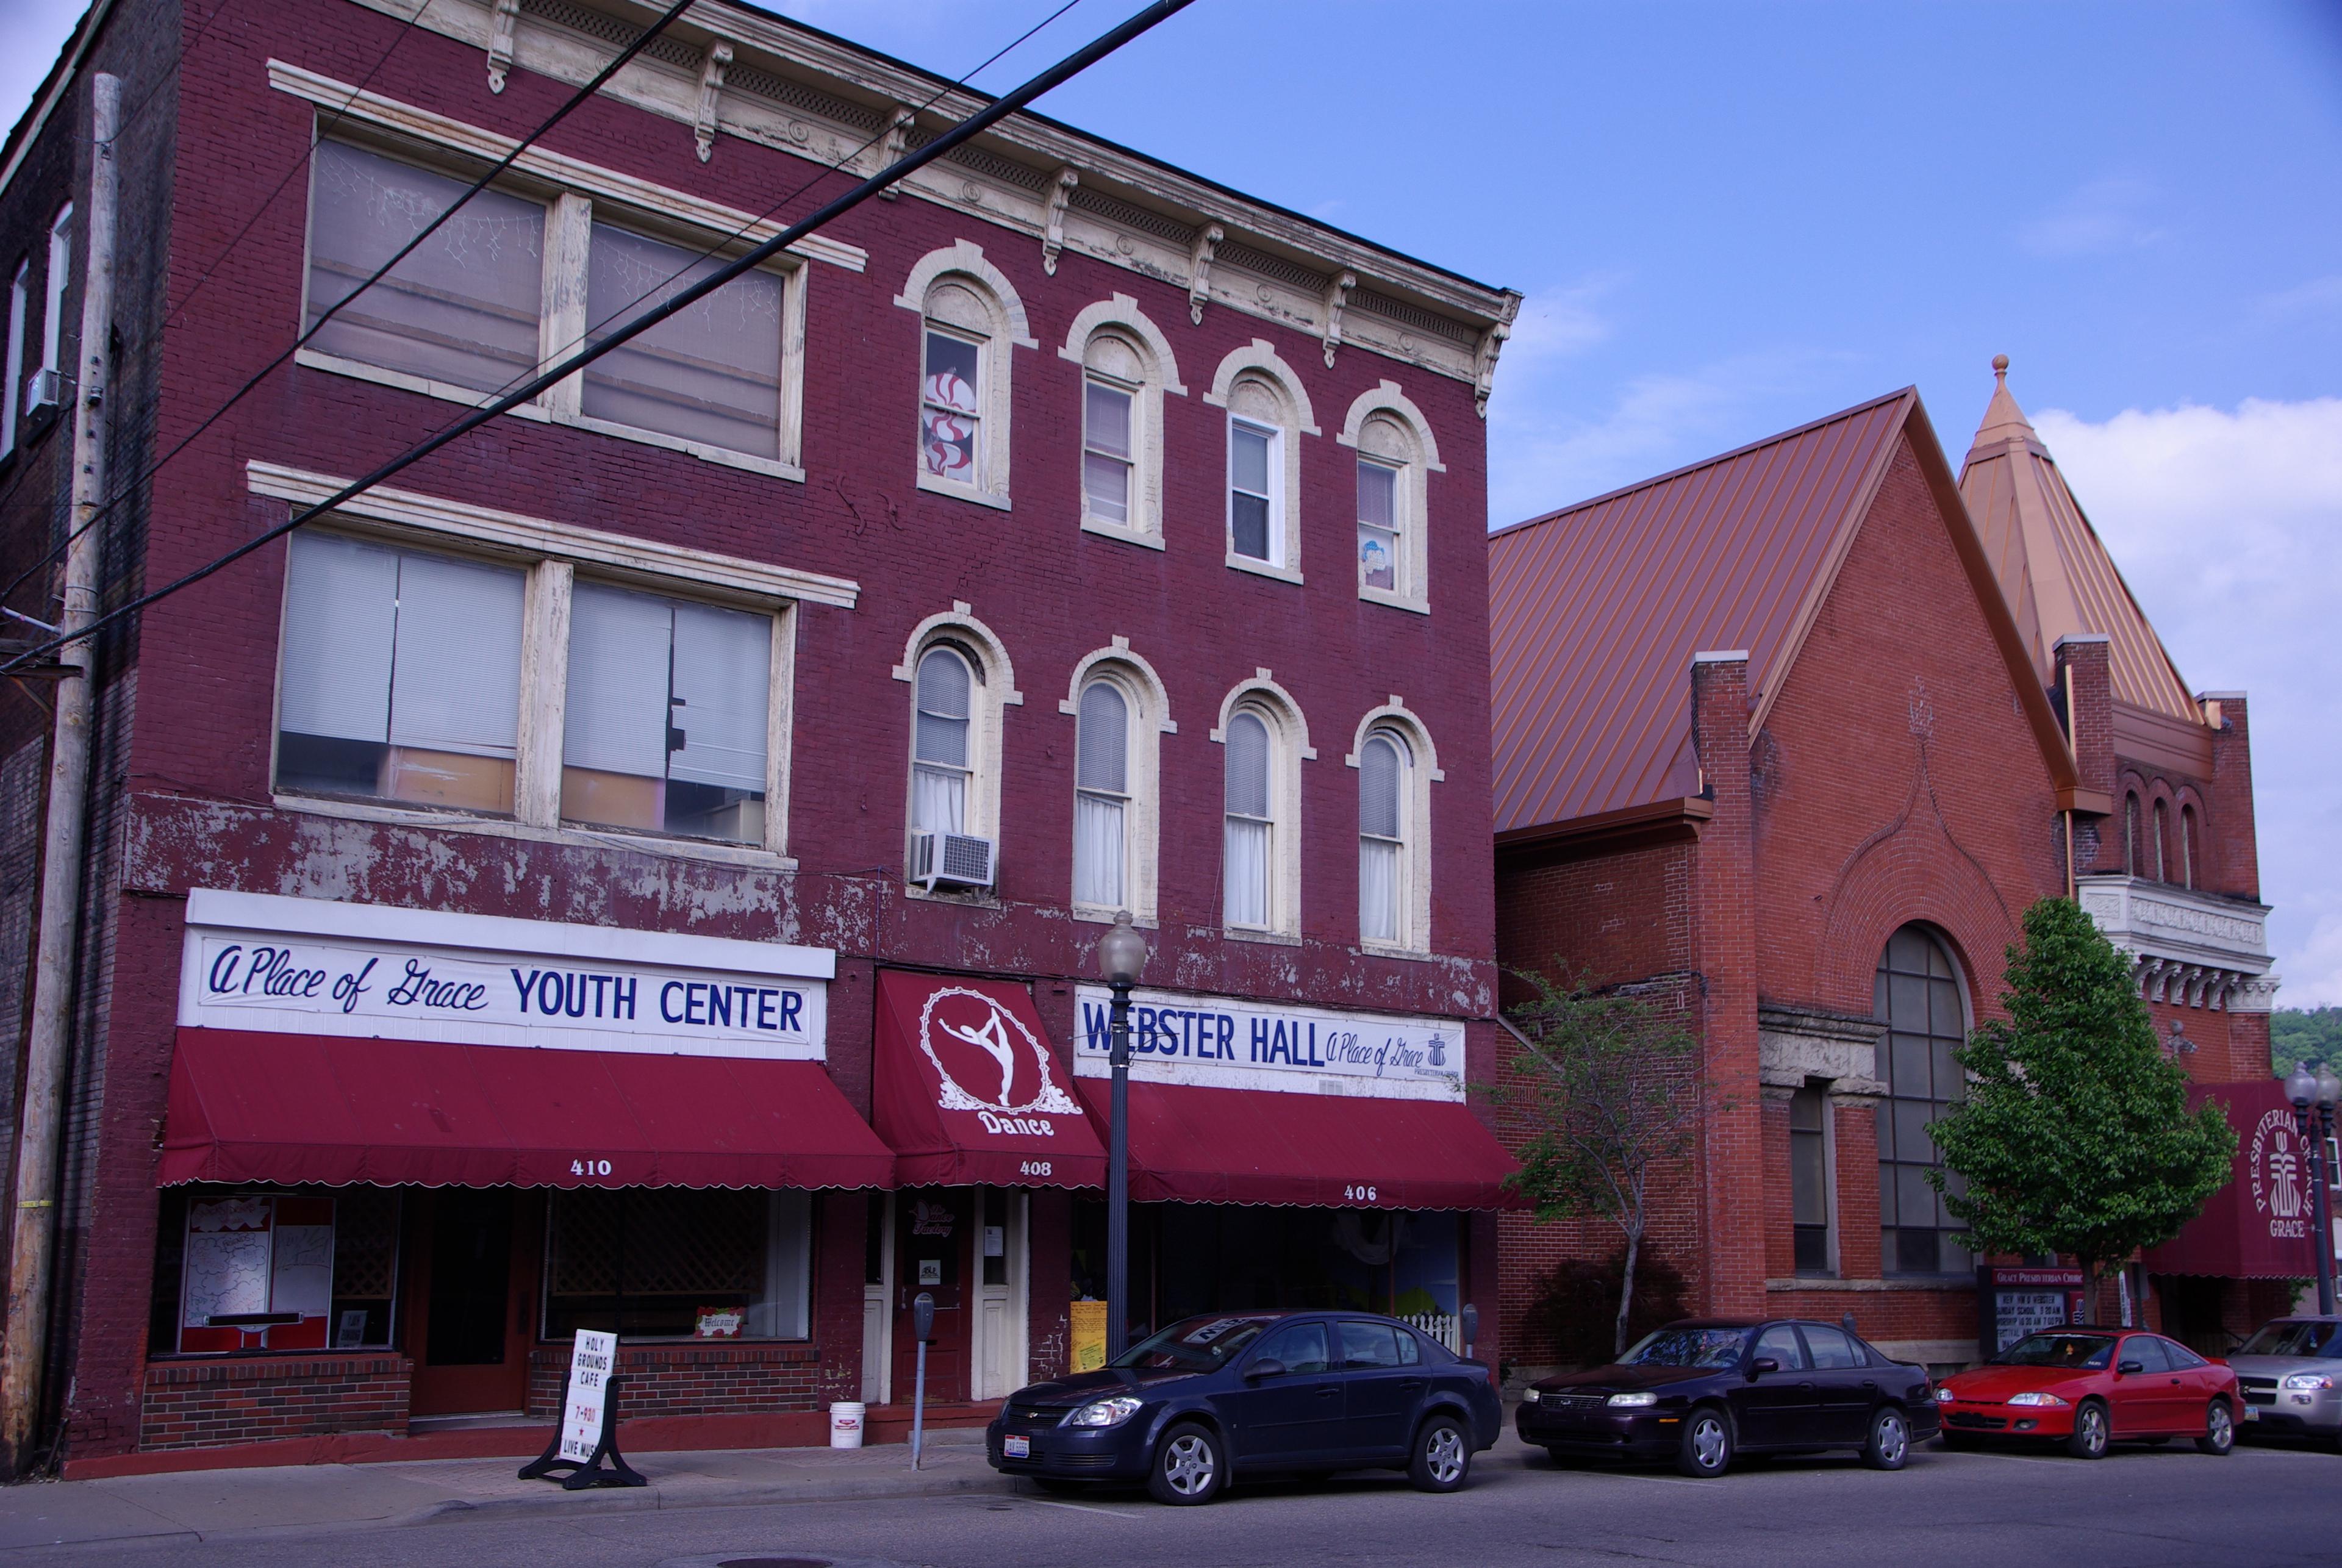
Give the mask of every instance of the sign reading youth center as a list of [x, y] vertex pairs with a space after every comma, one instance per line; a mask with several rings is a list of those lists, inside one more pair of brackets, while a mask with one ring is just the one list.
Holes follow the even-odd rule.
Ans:
[[[1256, 1001], [1135, 990], [1131, 1013], [1132, 1074], [1136, 1079], [1205, 1086], [1460, 1102], [1466, 1098], [1463, 1028], [1459, 1024], [1440, 1020], [1336, 1012]], [[1105, 1077], [1109, 1070], [1111, 992], [1103, 986], [1079, 986], [1076, 1072], [1083, 1077]]]
[[182, 1027], [435, 1041], [460, 1044], [817, 1061], [825, 1055], [826, 982], [834, 973], [834, 953], [782, 944], [201, 890], [190, 894], [177, 1019]]

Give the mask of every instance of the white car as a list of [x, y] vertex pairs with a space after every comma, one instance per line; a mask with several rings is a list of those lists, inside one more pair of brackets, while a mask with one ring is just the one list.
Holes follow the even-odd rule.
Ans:
[[2275, 1320], [2265, 1325], [2227, 1359], [2237, 1376], [2245, 1404], [2241, 1432], [2307, 1436], [2342, 1446], [2342, 1315], [2298, 1315]]

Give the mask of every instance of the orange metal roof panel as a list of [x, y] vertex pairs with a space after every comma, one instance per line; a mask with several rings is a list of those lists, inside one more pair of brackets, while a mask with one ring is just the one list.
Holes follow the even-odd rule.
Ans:
[[1498, 532], [1490, 542], [1495, 819], [1498, 832], [1576, 818], [1697, 792], [1689, 727], [1689, 658], [1700, 649], [1748, 648], [1752, 692], [1761, 690], [1814, 577], [1830, 557], [1832, 543], [1914, 402], [1908, 388], [1723, 455]]

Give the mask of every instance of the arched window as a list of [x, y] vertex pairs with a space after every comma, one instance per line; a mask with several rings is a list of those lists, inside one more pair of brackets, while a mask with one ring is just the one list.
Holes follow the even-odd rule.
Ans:
[[1354, 400], [1337, 441], [1356, 450], [1357, 585], [1360, 597], [1419, 612], [1427, 612], [1427, 474], [1441, 467], [1427, 423], [1396, 382], [1385, 382]]
[[914, 832], [966, 833], [975, 759], [971, 735], [972, 697], [976, 677], [968, 656], [948, 644], [931, 646], [920, 658], [917, 666], [910, 818]]
[[1101, 909], [1125, 908], [1129, 904], [1132, 789], [1130, 703], [1114, 680], [1095, 679], [1083, 690], [1078, 706], [1075, 841], [1075, 903]]
[[[1927, 1127], [1960, 1096], [1963, 1079], [1954, 1054], [1967, 1038], [1967, 1010], [1957, 967], [1941, 940], [1925, 926], [1910, 924], [1893, 934], [1881, 957], [1875, 979], [1874, 1017], [1887, 1027], [1878, 1047], [1877, 1075], [1889, 1088], [1877, 1114], [1883, 1265], [1889, 1273], [1928, 1273], [1962, 1272], [1970, 1266], [1969, 1253], [1954, 1240], [1958, 1228], [1926, 1177], [1928, 1170], [1941, 1162]], [[1955, 1176], [1950, 1190], [1961, 1190]]]
[[2144, 864], [2141, 853], [2140, 802], [2137, 794], [2134, 791], [2126, 793], [2123, 831], [2124, 870], [2127, 874], [2136, 876], [2143, 874]]
[[2198, 874], [2200, 845], [2197, 813], [2192, 804], [2184, 804], [2181, 813], [2181, 860], [2184, 885], [2191, 889], [2197, 886]]
[[1267, 930], [1274, 925], [1275, 866], [1276, 852], [1273, 780], [1275, 760], [1270, 728], [1261, 713], [1240, 708], [1226, 728], [1224, 920], [1230, 928]]
[[960, 241], [916, 262], [896, 305], [917, 312], [921, 319], [916, 475], [918, 487], [1005, 509], [1009, 505], [1010, 380], [1014, 348], [1034, 346], [1021, 301], [1011, 283], [973, 243]]
[[1413, 759], [1402, 738], [1386, 729], [1370, 733], [1359, 754], [1360, 824], [1359, 888], [1360, 936], [1363, 943], [1403, 946], [1411, 945], [1408, 917], [1413, 905], [1407, 839], [1412, 822]]
[[1258, 340], [1223, 359], [1206, 402], [1227, 410], [1226, 491], [1226, 564], [1236, 569], [1301, 582], [1297, 531], [1299, 474], [1298, 437], [1317, 434], [1300, 380], [1266, 340]]
[[1117, 295], [1085, 308], [1076, 317], [1059, 355], [1082, 366], [1082, 527], [1088, 531], [1156, 548], [1161, 548], [1162, 447], [1166, 394], [1184, 395], [1170, 343], [1128, 295]]
[[2168, 803], [2158, 799], [2154, 803], [2153, 814], [2152, 874], [2157, 881], [2169, 881], [2168, 869], [2171, 858], [2169, 851], [2170, 834]]

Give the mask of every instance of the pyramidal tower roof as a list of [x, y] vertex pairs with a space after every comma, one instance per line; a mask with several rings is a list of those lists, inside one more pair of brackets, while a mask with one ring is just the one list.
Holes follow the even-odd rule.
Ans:
[[1997, 385], [1963, 467], [1959, 488], [2027, 647], [2045, 685], [2055, 679], [2054, 644], [2071, 634], [2100, 634], [2108, 637], [2112, 695], [2119, 703], [2194, 724], [2203, 724], [2201, 710], [2051, 456], [2007, 386], [2008, 357], [1993, 359]]

